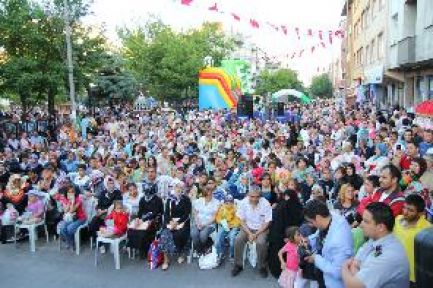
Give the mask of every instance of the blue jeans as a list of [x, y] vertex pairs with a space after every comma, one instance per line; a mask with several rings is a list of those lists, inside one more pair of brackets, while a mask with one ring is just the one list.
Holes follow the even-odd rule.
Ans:
[[60, 234], [67, 243], [68, 245], [73, 246], [74, 244], [74, 235], [79, 226], [83, 225], [85, 222], [85, 220], [74, 220], [76, 221], [69, 222], [65, 222], [64, 221], [63, 226], [60, 231]]
[[191, 230], [191, 239], [193, 243], [194, 247], [195, 250], [200, 254], [204, 252], [211, 245], [209, 239], [210, 234], [215, 230], [215, 226], [213, 225], [209, 225], [199, 230], [198, 229], [196, 225], [192, 225]]
[[218, 256], [222, 255], [224, 251], [224, 242], [227, 237], [229, 241], [229, 257], [234, 257], [234, 245], [236, 237], [239, 231], [239, 228], [233, 228], [228, 231], [226, 231], [220, 226], [219, 226], [217, 238], [216, 248]]

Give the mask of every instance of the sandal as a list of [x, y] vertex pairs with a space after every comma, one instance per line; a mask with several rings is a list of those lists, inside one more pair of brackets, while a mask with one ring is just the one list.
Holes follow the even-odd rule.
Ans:
[[165, 271], [168, 269], [169, 265], [168, 263], [163, 263], [161, 267], [162, 270]]
[[179, 265], [180, 264], [183, 264], [185, 261], [185, 257], [184, 256], [180, 256], [177, 261]]

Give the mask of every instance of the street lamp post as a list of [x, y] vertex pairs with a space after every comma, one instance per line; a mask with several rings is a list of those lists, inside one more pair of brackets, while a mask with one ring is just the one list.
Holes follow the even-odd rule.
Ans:
[[65, 32], [66, 41], [67, 57], [68, 73], [69, 87], [69, 93], [71, 104], [71, 117], [73, 122], [75, 122], [76, 116], [75, 88], [73, 69], [72, 53], [71, 32], [69, 9], [68, 0], [63, 0], [64, 6], [64, 10]]

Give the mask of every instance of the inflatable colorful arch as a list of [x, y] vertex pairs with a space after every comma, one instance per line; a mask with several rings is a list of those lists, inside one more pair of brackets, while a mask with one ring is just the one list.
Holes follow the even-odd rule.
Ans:
[[230, 75], [226, 70], [222, 68], [209, 67], [200, 71], [199, 76], [199, 110], [208, 109], [231, 109], [236, 107], [238, 98], [238, 93], [240, 93], [240, 80], [234, 75]]

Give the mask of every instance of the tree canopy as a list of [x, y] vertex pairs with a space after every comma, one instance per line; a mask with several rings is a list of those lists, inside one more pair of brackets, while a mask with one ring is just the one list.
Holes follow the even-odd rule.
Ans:
[[[39, 104], [48, 103], [49, 112], [53, 112], [55, 99], [66, 99], [66, 93], [69, 88], [66, 80], [67, 73], [64, 29], [65, 25], [63, 17], [63, 1], [58, 0], [50, 1], [9, 0], [0, 0], [0, 46], [4, 52], [4, 59], [0, 66], [0, 95], [10, 98], [17, 95], [25, 112], [29, 107]], [[74, 75], [78, 92], [83, 92], [101, 64], [102, 54], [106, 53], [105, 44], [107, 40], [98, 33], [94, 33], [90, 27], [84, 27], [79, 19], [89, 13], [89, 0], [68, 0], [71, 22], [73, 47]]]
[[197, 95], [198, 79], [198, 72], [203, 66], [203, 61], [206, 56], [211, 56], [217, 66], [234, 48], [234, 41], [225, 36], [216, 23], [206, 23], [199, 29], [194, 29], [183, 32], [177, 32], [158, 20], [152, 19], [145, 26], [132, 30], [124, 28], [119, 31], [123, 46], [122, 54], [126, 62], [127, 67], [132, 71], [136, 78], [152, 95], [165, 100], [176, 100], [182, 98], [188, 98]]
[[323, 98], [328, 98], [332, 97], [333, 90], [332, 83], [330, 79], [328, 74], [321, 74], [321, 75], [313, 77], [312, 82], [309, 89], [311, 94], [318, 97]]
[[295, 89], [300, 91], [304, 91], [304, 87], [302, 82], [298, 78], [298, 76], [296, 72], [290, 69], [278, 69], [280, 70], [273, 71], [265, 70], [261, 72], [258, 78], [256, 89], [255, 93], [261, 95], [265, 95], [268, 93], [274, 93], [282, 89]]

